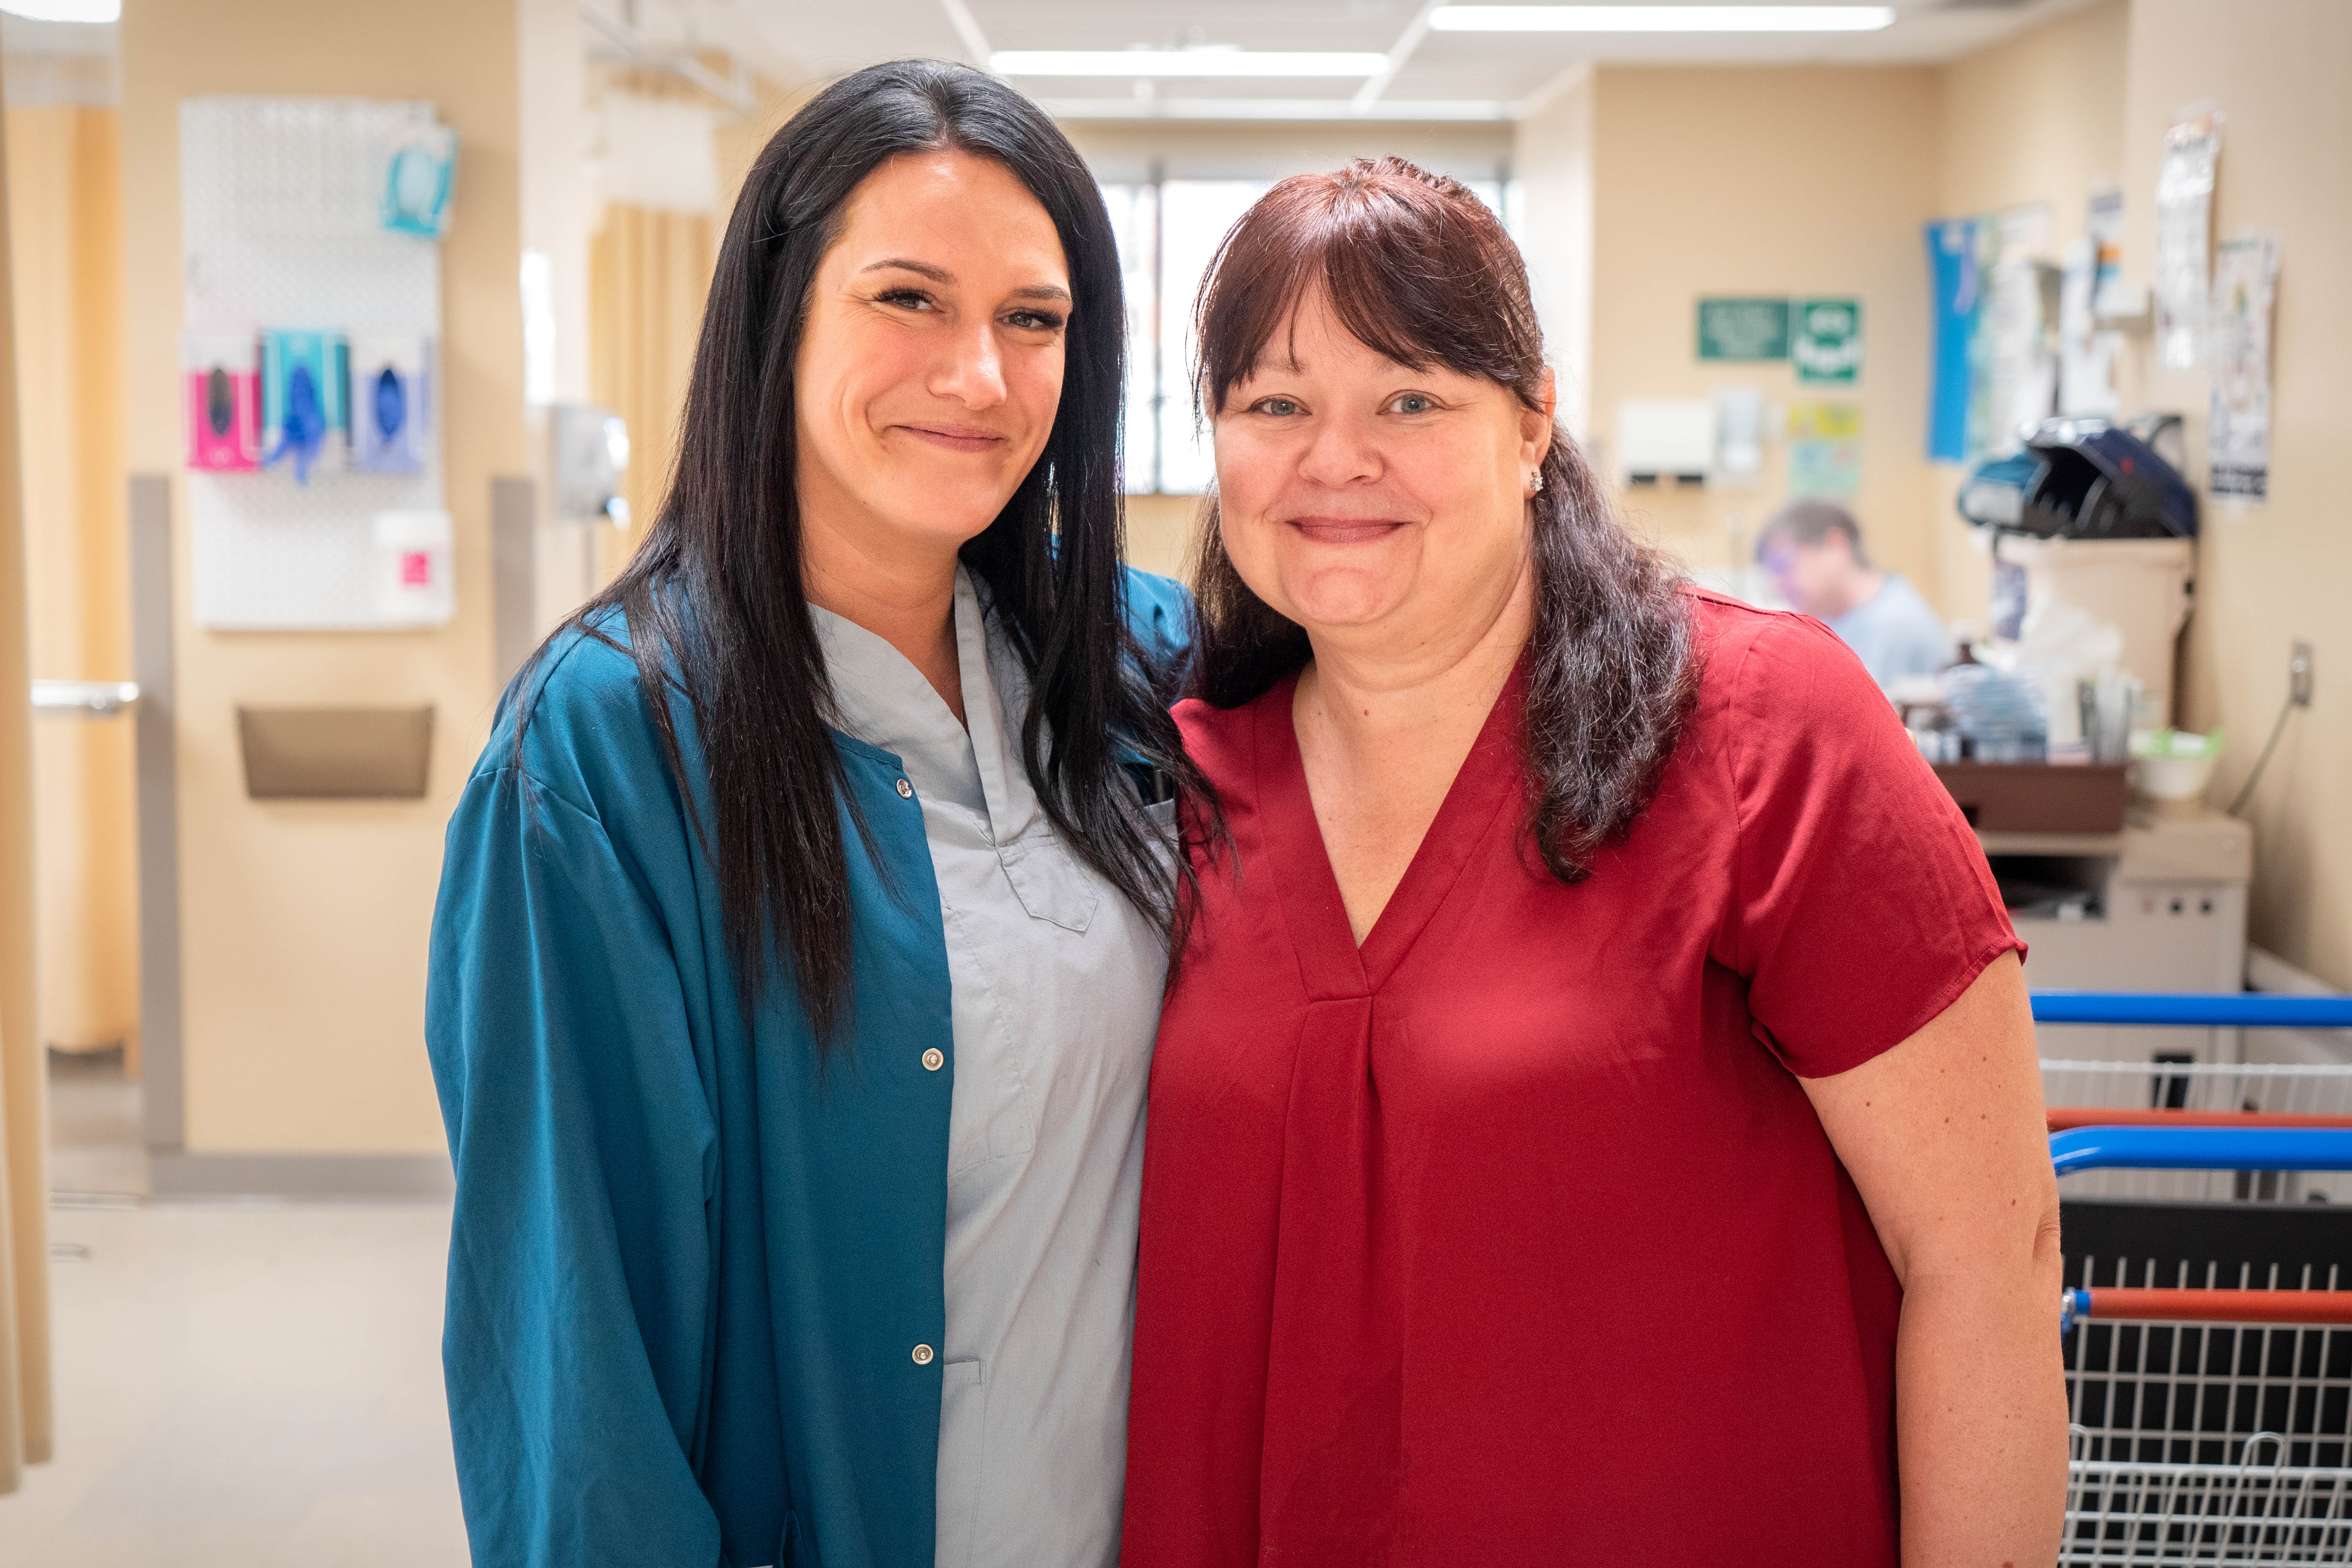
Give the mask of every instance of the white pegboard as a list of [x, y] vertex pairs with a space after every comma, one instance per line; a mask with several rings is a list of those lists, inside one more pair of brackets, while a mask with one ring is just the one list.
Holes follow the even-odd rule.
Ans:
[[[361, 100], [211, 97], [184, 100], [180, 113], [185, 330], [243, 334], [268, 329], [440, 335], [440, 257], [436, 242], [383, 227], [381, 208], [386, 169], [394, 146], [436, 119], [432, 104]], [[429, 370], [432, 415], [415, 474], [314, 473], [306, 486], [284, 465], [256, 473], [193, 472], [188, 477], [195, 620], [212, 629], [369, 629], [432, 624], [385, 602], [374, 522], [377, 513], [443, 509], [441, 355]]]

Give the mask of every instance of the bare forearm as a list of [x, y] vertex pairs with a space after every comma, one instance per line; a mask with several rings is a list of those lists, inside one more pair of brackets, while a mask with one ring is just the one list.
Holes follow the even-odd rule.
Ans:
[[2067, 1428], [2057, 1318], [2060, 1280], [2053, 1237], [2047, 1258], [2037, 1256], [2028, 1278], [1996, 1279], [1964, 1275], [1911, 1279], [1906, 1294], [1897, 1350], [1897, 1422], [1904, 1568], [2046, 1568], [2058, 1553], [2063, 1506]]

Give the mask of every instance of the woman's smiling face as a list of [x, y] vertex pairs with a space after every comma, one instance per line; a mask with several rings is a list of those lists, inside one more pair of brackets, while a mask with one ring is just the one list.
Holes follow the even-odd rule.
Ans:
[[951, 549], [988, 528], [1037, 461], [1056, 420], [1064, 374], [1064, 342], [1072, 303], [1067, 263], [1053, 220], [1036, 198], [1003, 164], [955, 150], [904, 154], [881, 165], [857, 187], [841, 211], [840, 230], [812, 281], [795, 369], [797, 490], [805, 524], [866, 551]]
[[1507, 600], [1527, 567], [1532, 531], [1525, 500], [1551, 435], [1550, 420], [1494, 381], [1438, 367], [1400, 365], [1354, 338], [1318, 291], [1306, 296], [1225, 398], [1214, 419], [1219, 516], [1225, 547], [1242, 578], [1261, 599], [1320, 640], [1373, 636], [1391, 648], [1441, 638]]

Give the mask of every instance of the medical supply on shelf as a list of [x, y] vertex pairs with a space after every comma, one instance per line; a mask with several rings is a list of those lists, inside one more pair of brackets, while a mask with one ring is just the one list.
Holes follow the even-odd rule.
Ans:
[[249, 471], [258, 467], [261, 452], [261, 428], [258, 343], [254, 334], [188, 334], [182, 341], [186, 426], [185, 460], [189, 468], [210, 471]]
[[268, 331], [262, 336], [263, 467], [289, 461], [298, 482], [306, 482], [315, 469], [340, 467], [350, 435], [347, 401], [348, 344], [340, 333], [308, 331]]
[[350, 339], [352, 468], [362, 472], [414, 473], [423, 470], [431, 416], [431, 340], [414, 334], [355, 334]]

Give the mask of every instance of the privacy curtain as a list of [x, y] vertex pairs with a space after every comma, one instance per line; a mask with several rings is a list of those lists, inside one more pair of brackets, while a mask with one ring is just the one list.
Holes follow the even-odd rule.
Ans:
[[[131, 677], [122, 374], [125, 353], [118, 110], [110, 106], [59, 102], [16, 106], [7, 111], [10, 258], [16, 301], [16, 355], [32, 670], [37, 678], [116, 681]], [[35, 805], [41, 827], [36, 858], [41, 1040], [74, 1051], [121, 1044], [135, 1072], [138, 1016], [133, 729], [130, 716], [100, 720], [43, 715], [34, 724]]]
[[32, 756], [25, 533], [20, 486], [18, 402], [14, 372], [15, 346], [8, 273], [5, 116], [0, 114], [0, 1492], [16, 1489], [24, 1464], [48, 1458], [50, 1427], [43, 1047], [37, 1026], [34, 916]]
[[677, 447], [677, 432], [715, 256], [717, 224], [711, 215], [610, 202], [591, 244], [589, 261], [591, 396], [625, 418], [633, 449], [623, 489], [633, 517], [628, 531], [603, 530], [598, 552], [598, 580], [606, 582], [626, 561], [649, 526], [667, 483]]

